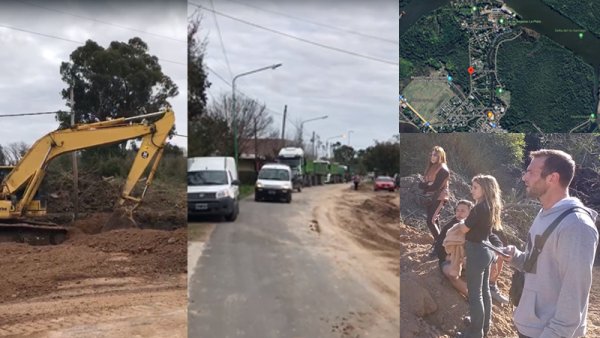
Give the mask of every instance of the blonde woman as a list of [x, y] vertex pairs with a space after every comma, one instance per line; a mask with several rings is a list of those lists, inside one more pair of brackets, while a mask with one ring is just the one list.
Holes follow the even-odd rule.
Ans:
[[492, 313], [491, 296], [489, 285], [490, 267], [494, 254], [483, 242], [487, 242], [492, 230], [502, 230], [500, 215], [502, 208], [501, 191], [495, 177], [488, 175], [477, 175], [471, 180], [471, 193], [476, 204], [469, 215], [460, 227], [465, 234], [465, 249], [467, 261], [466, 277], [467, 281], [468, 297], [471, 324], [464, 333], [460, 333], [458, 337], [480, 338], [487, 336], [490, 326]]
[[427, 167], [424, 174], [424, 181], [418, 185], [428, 197], [429, 201], [426, 206], [427, 220], [427, 225], [434, 239], [434, 244], [440, 233], [439, 216], [441, 211], [449, 197], [449, 180], [450, 172], [447, 166], [446, 154], [443, 148], [439, 146], [434, 146], [431, 152]]

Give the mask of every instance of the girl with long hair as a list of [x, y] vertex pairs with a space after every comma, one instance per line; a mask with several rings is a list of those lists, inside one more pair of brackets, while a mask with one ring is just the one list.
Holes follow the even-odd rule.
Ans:
[[476, 175], [471, 182], [471, 193], [476, 204], [469, 215], [460, 228], [465, 234], [465, 250], [467, 262], [466, 276], [467, 282], [469, 308], [471, 323], [464, 334], [459, 334], [459, 337], [479, 338], [487, 336], [490, 327], [492, 312], [491, 295], [489, 285], [490, 266], [493, 259], [493, 252], [482, 242], [487, 242], [492, 230], [502, 230], [501, 215], [502, 205], [500, 188], [495, 178], [489, 175]]
[[424, 181], [419, 184], [419, 186], [427, 196], [428, 202], [426, 206], [427, 220], [427, 225], [435, 241], [438, 237], [440, 233], [439, 218], [440, 213], [449, 198], [449, 180], [450, 172], [447, 165], [446, 153], [442, 147], [438, 146], [434, 146], [430, 154], [428, 164], [424, 173]]

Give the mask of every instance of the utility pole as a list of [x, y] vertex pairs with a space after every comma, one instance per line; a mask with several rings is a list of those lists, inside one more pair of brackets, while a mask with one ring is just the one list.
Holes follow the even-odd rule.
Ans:
[[258, 174], [258, 150], [257, 131], [257, 117], [255, 117], [254, 122], [254, 129], [255, 145], [254, 149], [255, 157], [255, 170]]
[[[74, 191], [73, 196], [73, 207], [74, 205], [73, 221], [75, 221], [78, 217], [79, 204], [78, 201], [78, 174], [77, 155], [77, 151], [72, 151], [72, 160], [73, 182]], [[74, 98], [73, 84], [71, 84], [70, 94], [71, 110], [71, 127], [75, 126], [75, 112], [74, 107], [75, 103]]]
[[312, 154], [314, 157], [314, 151], [315, 137], [315, 133], [313, 130], [312, 135], [311, 141], [312, 145]]
[[284, 106], [283, 118], [282, 129], [281, 140], [283, 144], [282, 147], [284, 147], [286, 146], [285, 141], [285, 133], [286, 119], [287, 109], [287, 105]]

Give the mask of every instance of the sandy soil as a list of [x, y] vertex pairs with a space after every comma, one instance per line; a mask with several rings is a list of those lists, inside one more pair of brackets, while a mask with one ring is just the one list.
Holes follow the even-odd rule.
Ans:
[[88, 219], [76, 222], [70, 231], [68, 240], [57, 246], [32, 246], [14, 243], [0, 243], [0, 265], [4, 268], [0, 278], [0, 335], [8, 335], [40, 337], [95, 337], [99, 336], [184, 337], [187, 332], [187, 254], [186, 249], [187, 239], [186, 228], [181, 228], [175, 231], [130, 229], [117, 230], [93, 235], [85, 233], [109, 216], [104, 214], [96, 214]]
[[[465, 327], [461, 318], [469, 314], [467, 299], [460, 295], [442, 275], [438, 267], [438, 259], [427, 257], [433, 239], [429, 233], [400, 223], [401, 257], [400, 261], [401, 271], [400, 275], [401, 285], [401, 337], [453, 337], [457, 331], [463, 331]], [[493, 316], [490, 337], [515, 337], [517, 333], [512, 323], [512, 310], [507, 306], [500, 306], [494, 303], [492, 308]], [[505, 266], [498, 282], [499, 289], [507, 295], [510, 284], [511, 269]]]
[[[352, 190], [349, 184], [343, 184], [327, 190], [321, 197], [319, 205], [313, 210], [313, 218], [308, 225], [309, 229], [319, 234], [320, 239], [326, 248], [325, 252], [331, 256], [340, 270], [344, 273], [351, 273], [357, 278], [363, 278], [368, 281], [363, 285], [374, 285], [377, 290], [372, 290], [383, 306], [378, 312], [377, 316], [368, 320], [381, 320], [400, 324], [399, 304], [400, 298], [399, 270], [398, 260], [400, 249], [398, 221], [399, 209], [399, 197], [398, 193], [382, 192], [373, 192], [371, 183], [362, 183], [359, 191]], [[360, 325], [360, 314], [354, 319], [348, 319], [348, 325]]]

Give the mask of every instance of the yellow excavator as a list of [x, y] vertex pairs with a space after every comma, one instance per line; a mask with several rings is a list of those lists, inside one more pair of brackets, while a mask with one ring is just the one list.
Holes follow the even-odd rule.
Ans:
[[[14, 167], [5, 166], [0, 168], [0, 239], [37, 244], [58, 244], [66, 239], [68, 229], [51, 223], [36, 221], [35, 218], [46, 215], [46, 205], [35, 196], [45, 175], [46, 169], [51, 160], [62, 154], [97, 146], [117, 143], [131, 139], [141, 138], [142, 142], [136, 155], [112, 217], [103, 227], [103, 231], [126, 227], [124, 219], [130, 220], [130, 226], [136, 226], [131, 214], [139, 205], [152, 181], [162, 155], [168, 136], [174, 125], [175, 119], [173, 111], [169, 108], [163, 111], [126, 118], [120, 118], [88, 124], [78, 124], [69, 128], [56, 130], [40, 138], [33, 145]], [[132, 191], [150, 163], [153, 163], [140, 196], [132, 196]]]

